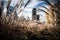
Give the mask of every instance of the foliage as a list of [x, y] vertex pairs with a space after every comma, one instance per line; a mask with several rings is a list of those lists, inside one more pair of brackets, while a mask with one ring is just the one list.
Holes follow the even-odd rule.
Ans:
[[3, 15], [2, 15], [0, 19], [0, 31], [1, 29], [0, 34], [0, 40], [6, 40], [4, 39], [9, 40], [59, 40], [60, 38], [59, 39], [60, 35], [60, 30], [59, 32], [60, 28], [59, 30], [60, 27], [57, 27], [50, 24], [47, 25], [42, 23], [37, 23], [36, 21], [32, 21], [26, 20], [23, 18], [17, 18], [13, 16], [7, 15], [9, 16]]

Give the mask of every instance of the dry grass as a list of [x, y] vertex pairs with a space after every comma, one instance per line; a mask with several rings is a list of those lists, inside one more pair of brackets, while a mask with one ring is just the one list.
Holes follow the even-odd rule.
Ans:
[[40, 24], [34, 21], [26, 20], [24, 18], [20, 18], [9, 15], [8, 16], [4, 15], [2, 15], [0, 19], [0, 31], [1, 29], [0, 36], [0, 40], [6, 40], [4, 39], [9, 40], [59, 40], [60, 38], [60, 30], [59, 32], [60, 28], [60, 27], [57, 27], [51, 24], [45, 25], [47, 24], [40, 23]]

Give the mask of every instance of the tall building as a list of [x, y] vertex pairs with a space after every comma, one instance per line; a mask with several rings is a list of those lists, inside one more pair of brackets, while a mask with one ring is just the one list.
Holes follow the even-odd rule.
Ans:
[[37, 19], [36, 16], [36, 8], [33, 8], [32, 13], [32, 20], [36, 20]]
[[37, 8], [33, 8], [32, 13], [32, 20], [36, 20], [39, 21], [40, 15], [37, 14]]

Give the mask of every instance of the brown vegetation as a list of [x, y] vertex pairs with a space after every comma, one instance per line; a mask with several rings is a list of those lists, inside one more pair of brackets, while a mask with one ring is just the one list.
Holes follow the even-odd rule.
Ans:
[[59, 40], [60, 38], [60, 30], [59, 32], [60, 28], [60, 27], [57, 27], [51, 24], [45, 25], [47, 24], [39, 23], [38, 23], [34, 21], [25, 20], [24, 18], [17, 18], [13, 16], [9, 15], [8, 16], [4, 15], [2, 15], [0, 19], [0, 40]]

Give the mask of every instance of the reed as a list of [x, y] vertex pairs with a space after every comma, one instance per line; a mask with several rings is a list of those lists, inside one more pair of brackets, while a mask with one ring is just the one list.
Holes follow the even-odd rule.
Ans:
[[7, 15], [9, 16], [3, 15], [0, 17], [0, 31], [1, 29], [0, 34], [0, 40], [6, 40], [4, 39], [9, 40], [59, 40], [60, 38], [60, 30], [59, 32], [60, 28], [60, 27], [54, 26], [56, 25], [48, 24], [48, 25], [41, 23], [40, 24], [35, 21], [25, 20], [27, 19], [21, 18], [16, 18], [15, 16]]

